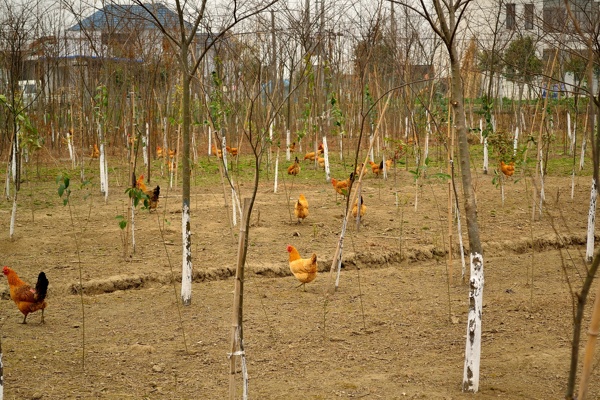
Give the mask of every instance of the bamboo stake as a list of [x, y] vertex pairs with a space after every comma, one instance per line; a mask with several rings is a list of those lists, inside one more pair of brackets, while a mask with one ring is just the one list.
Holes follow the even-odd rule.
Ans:
[[[363, 173], [374, 144], [374, 136], [379, 133], [379, 128], [383, 117], [388, 107], [392, 95], [388, 95], [385, 105], [381, 113], [377, 126], [373, 135], [371, 135], [369, 148], [362, 167], [359, 173], [358, 186], [359, 189], [352, 193], [353, 180], [351, 180], [351, 184], [348, 189], [349, 191], [346, 206], [346, 211], [342, 225], [342, 229], [330, 269], [330, 275], [329, 279], [330, 283], [326, 289], [329, 294], [333, 294], [339, 285], [339, 279], [341, 267], [343, 243], [347, 222], [351, 215], [352, 206], [357, 198], [357, 194], [360, 189], [362, 183]], [[337, 278], [334, 286], [331, 285], [331, 281], [337, 266]]]
[[[218, 156], [218, 148], [217, 151], [217, 165], [219, 169], [223, 191], [224, 205], [229, 224], [231, 236], [232, 240], [235, 240], [232, 221], [229, 212], [229, 208], [227, 198], [227, 193], [225, 181], [226, 167], [224, 167], [223, 162], [219, 161]], [[215, 136], [215, 143], [218, 143], [218, 138], [215, 131], [212, 132]], [[226, 158], [226, 151], [222, 151], [222, 155]]]
[[[540, 178], [539, 171], [543, 169], [541, 164], [542, 162], [542, 133], [544, 125], [548, 100], [550, 96], [547, 89], [545, 95], [544, 102], [541, 115], [540, 126], [537, 141], [537, 163], [540, 168], [536, 168], [534, 182], [538, 182]], [[537, 208], [537, 188], [535, 184], [533, 186], [533, 200], [532, 215], [534, 221], [535, 219], [535, 212]], [[558, 51], [555, 51], [554, 57], [551, 65], [550, 70], [547, 76], [552, 76], [558, 55]], [[540, 205], [539, 210], [541, 215], [543, 199], [543, 195], [544, 194], [540, 193]], [[532, 131], [534, 127], [534, 123], [533, 122], [531, 127]], [[547, 88], [548, 90], [550, 85], [547, 83]], [[536, 114], [537, 112], [537, 104], [536, 106]], [[543, 189], [543, 181], [541, 185]], [[534, 114], [534, 120], [536, 115]], [[525, 158], [526, 160], [526, 153]]]

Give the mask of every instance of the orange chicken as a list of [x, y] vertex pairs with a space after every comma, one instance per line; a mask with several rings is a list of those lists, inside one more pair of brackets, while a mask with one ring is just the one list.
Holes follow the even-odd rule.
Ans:
[[316, 278], [318, 270], [317, 256], [314, 252], [311, 257], [307, 259], [301, 258], [296, 248], [292, 245], [288, 245], [287, 250], [289, 254], [289, 263], [290, 269], [293, 274], [301, 283], [298, 287], [303, 285], [305, 291], [305, 284], [312, 282]]
[[94, 143], [93, 145], [93, 149], [90, 155], [91, 158], [99, 158], [100, 153], [97, 144]]
[[332, 185], [337, 193], [338, 193], [344, 196], [348, 196], [348, 189], [350, 185], [350, 181], [354, 178], [354, 173], [351, 173], [349, 178], [345, 180], [339, 181], [337, 179], [333, 178], [331, 179]]
[[222, 158], [222, 150], [216, 148], [216, 147], [213, 143], [212, 148], [212, 154], [214, 154], [218, 156], [220, 158]]
[[41, 310], [41, 323], [44, 323], [44, 309], [48, 306], [45, 300], [49, 282], [44, 272], [39, 273], [35, 288], [33, 288], [19, 278], [15, 271], [5, 265], [2, 272], [7, 278], [10, 292], [10, 296], [24, 316], [22, 324], [27, 324], [26, 319], [29, 313]]
[[304, 159], [305, 160], [310, 159], [308, 160], [314, 161], [315, 159], [315, 152], [310, 152], [305, 154]]
[[300, 194], [298, 200], [295, 205], [294, 210], [294, 214], [298, 220], [298, 224], [299, 223], [305, 219], [309, 214], [308, 203], [304, 195]]
[[513, 175], [515, 170], [514, 163], [515, 162], [510, 162], [509, 164], [505, 164], [502, 160], [500, 163], [500, 168], [503, 174], [509, 177]]
[[[361, 207], [360, 205], [360, 217], [362, 218], [364, 215], [366, 211], [366, 205], [364, 204], [362, 196], [360, 198]], [[355, 219], [358, 213], [358, 199], [357, 199], [354, 204], [353, 208], [352, 209], [352, 215]]]
[[232, 155], [233, 156], [237, 156], [238, 154], [238, 148], [233, 148], [229, 146], [226, 146], [226, 151]]
[[369, 161], [370, 166], [371, 164], [372, 172], [377, 176], [378, 176], [383, 173], [383, 161], [379, 164], [374, 163], [373, 161]]
[[364, 170], [363, 169], [364, 163], [361, 163], [361, 165], [356, 167], [355, 173], [357, 177], [358, 176], [359, 176], [362, 169], [363, 171], [362, 175], [364, 177], [366, 175], [367, 171], [366, 167]]
[[318, 157], [317, 160], [320, 167], [324, 169], [325, 167], [325, 159], [321, 157]]
[[294, 152], [296, 147], [296, 143], [294, 141], [293, 143], [289, 145], [289, 150], [292, 152]]
[[393, 159], [387, 159], [385, 163], [386, 165], [386, 169], [389, 171], [393, 166]]
[[295, 159], [294, 163], [287, 168], [287, 173], [290, 175], [298, 175], [301, 169], [298, 158], [296, 156]]
[[149, 210], [156, 209], [158, 204], [160, 192], [160, 186], [157, 185], [154, 189], [150, 190], [147, 187], [144, 182], [144, 175], [140, 175], [140, 176], [136, 181], [136, 188], [140, 189], [148, 198], [147, 201], [145, 199], [144, 203]]

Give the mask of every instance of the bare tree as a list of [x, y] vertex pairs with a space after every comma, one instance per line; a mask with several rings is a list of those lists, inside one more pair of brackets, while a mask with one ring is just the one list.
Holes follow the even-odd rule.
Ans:
[[[150, 20], [162, 32], [164, 36], [175, 49], [182, 80], [182, 165], [183, 169], [182, 224], [183, 253], [182, 262], [182, 285], [181, 294], [183, 305], [191, 305], [192, 260], [190, 218], [190, 137], [191, 115], [191, 100], [190, 91], [192, 79], [211, 47], [228, 32], [240, 22], [265, 10], [278, 1], [276, 0], [247, 4], [242, 4], [234, 0], [230, 5], [229, 18], [225, 19], [221, 26], [216, 33], [212, 34], [212, 21], [208, 17], [207, 0], [202, 0], [190, 3], [175, 0], [177, 20], [169, 25], [162, 20], [158, 8], [140, 0], [133, 1], [146, 12], [138, 17]], [[199, 34], [203, 29], [210, 34], [204, 36], [206, 42], [199, 44]]]
[[459, 156], [468, 233], [471, 269], [470, 288], [470, 299], [464, 374], [463, 381], [463, 390], [477, 392], [479, 384], [479, 371], [481, 339], [482, 304], [484, 279], [483, 270], [483, 253], [479, 233], [477, 214], [477, 207], [472, 183], [470, 167], [469, 146], [467, 140], [467, 130], [461, 73], [461, 64], [456, 39], [459, 27], [470, 0], [462, 0], [443, 2], [439, 0], [433, 0], [432, 7], [420, 0], [417, 6], [393, 0], [398, 4], [413, 10], [423, 17], [435, 33], [443, 41], [450, 62], [451, 98], [455, 125], [458, 137]]

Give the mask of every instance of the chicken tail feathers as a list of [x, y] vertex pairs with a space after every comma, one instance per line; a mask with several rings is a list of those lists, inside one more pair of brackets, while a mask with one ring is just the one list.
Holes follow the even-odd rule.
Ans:
[[47, 294], [47, 290], [48, 288], [49, 282], [44, 272], [40, 272], [38, 276], [38, 279], [35, 288], [37, 301], [40, 301], [44, 300]]
[[314, 252], [311, 257], [311, 263], [316, 263], [317, 259], [317, 256]]
[[155, 201], [157, 201], [159, 199], [160, 191], [160, 186], [157, 185], [153, 192], [152, 200]]

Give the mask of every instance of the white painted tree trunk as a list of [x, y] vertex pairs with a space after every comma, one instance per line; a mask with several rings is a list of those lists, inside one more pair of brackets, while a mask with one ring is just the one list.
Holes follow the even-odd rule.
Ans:
[[198, 157], [198, 152], [196, 142], [197, 131], [196, 128], [193, 128], [191, 139], [192, 150], [193, 154], [193, 162], [196, 163], [197, 163]]
[[107, 162], [105, 154], [105, 150], [102, 127], [100, 123], [98, 123], [98, 129], [99, 151], [100, 153], [99, 157], [100, 179], [100, 190], [103, 195], [104, 193], [105, 202], [107, 202], [108, 194], [108, 173]]
[[[105, 186], [105, 190], [104, 195], [105, 199], [105, 203], [107, 203], [109, 191], [109, 187], [108, 168], [108, 163], [107, 158], [108, 157], [104, 156], [104, 161], [103, 166], [104, 166]], [[104, 145], [101, 145], [100, 150], [101, 148], [101, 154], [104, 154]]]
[[[374, 162], [374, 153], [373, 146], [370, 147], [369, 155], [369, 159]], [[373, 142], [374, 138], [372, 134], [371, 134], [370, 138], [370, 142]]]
[[208, 155], [209, 157], [212, 153], [212, 131], [210, 125], [208, 128]]
[[240, 202], [236, 192], [234, 188], [235, 186], [233, 179], [232, 177], [231, 179], [231, 190], [232, 212], [232, 222], [233, 226], [237, 226], [237, 217], [239, 214], [241, 223], [242, 213]]
[[385, 152], [384, 151], [382, 159], [383, 163], [383, 179], [386, 180], [387, 180], [388, 170], [386, 162]]
[[20, 134], [20, 130], [21, 129], [17, 128], [17, 133], [13, 142], [13, 148], [11, 160], [11, 169], [13, 181], [17, 180], [16, 179], [17, 173], [17, 156], [18, 150], [20, 146], [20, 139], [19, 141]]
[[377, 136], [376, 139], [376, 151], [377, 149], [376, 153], [378, 160], [380, 156], [380, 143], [379, 136]]
[[573, 147], [574, 143], [572, 135], [571, 126], [571, 119], [570, 114], [571, 113], [567, 112], [567, 134], [570, 141], [569, 153], [567, 154], [571, 155], [572, 154], [574, 149]]
[[11, 199], [10, 198], [10, 188], [11, 174], [10, 169], [7, 169], [6, 175], [5, 188], [5, 195], [7, 200]]
[[484, 268], [483, 255], [473, 252], [470, 256], [470, 281], [469, 304], [469, 309], [467, 325], [466, 344], [464, 370], [462, 388], [464, 392], [477, 392], [479, 383], [481, 348], [482, 318], [482, 312], [484, 281]]
[[482, 144], [484, 139], [483, 132], [483, 119], [480, 119], [479, 121], [480, 137], [480, 144]]
[[343, 160], [343, 139], [342, 141], [343, 132], [341, 132], [339, 136], [339, 151], [340, 161]]
[[487, 175], [489, 168], [489, 160], [488, 145], [487, 138], [486, 136], [483, 140], [483, 173]]
[[587, 241], [586, 252], [586, 261], [591, 262], [593, 258], [594, 246], [595, 219], [597, 196], [597, 182], [593, 178], [592, 180], [591, 193], [589, 210], [588, 217]]
[[221, 142], [222, 148], [222, 158], [225, 170], [226, 174], [227, 172], [228, 174], [227, 150], [226, 152], [226, 138], [224, 134], [222, 137], [222, 144]]
[[427, 130], [425, 138], [424, 149], [424, 159], [427, 160], [429, 151], [429, 130]]
[[149, 132], [149, 125], [147, 122], [145, 125], [145, 134], [142, 138], [142, 142], [143, 146], [142, 151], [143, 149], [143, 157], [144, 165], [147, 166], [149, 161], [148, 152]]
[[326, 136], [323, 136], [323, 146], [324, 154], [323, 152], [324, 157], [324, 161], [326, 176], [326, 181], [330, 183], [331, 178], [330, 177], [330, 169], [328, 153], [328, 148]]
[[68, 149], [69, 151], [70, 158], [72, 162], [72, 165], [74, 168], [75, 164], [75, 158], [73, 146], [72, 141], [72, 136], [69, 131], [66, 135]]
[[16, 217], [17, 209], [17, 195], [18, 193], [15, 189], [15, 193], [13, 198], [13, 202], [10, 221], [9, 234], [10, 239], [13, 239], [14, 234], [15, 230]]
[[584, 163], [586, 148], [587, 141], [584, 136], [582, 140], [581, 150], [580, 161], [580, 172], [584, 167]]
[[279, 147], [277, 150], [275, 165], [274, 180], [274, 193], [277, 193], [278, 183], [278, 176], [279, 158]]
[[183, 305], [191, 305], [192, 289], [192, 264], [191, 243], [190, 220], [190, 213], [189, 204], [184, 202], [182, 208], [182, 241], [183, 247], [182, 262], [182, 273], [181, 296]]
[[515, 157], [517, 153], [518, 143], [519, 132], [519, 128], [517, 127], [516, 126], [515, 131], [513, 143], [513, 157]]
[[104, 172], [105, 172], [103, 163], [104, 163], [103, 143], [102, 138], [102, 132], [101, 125], [99, 122], [97, 125], [97, 133], [99, 144], [99, 163], [100, 185], [100, 191], [103, 195], [105, 191], [105, 179]]

